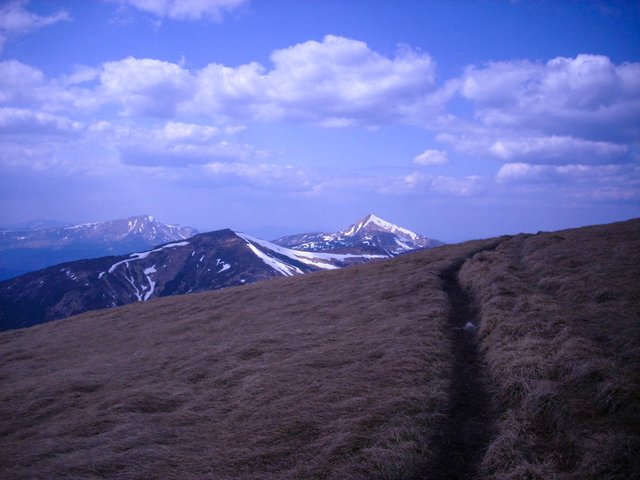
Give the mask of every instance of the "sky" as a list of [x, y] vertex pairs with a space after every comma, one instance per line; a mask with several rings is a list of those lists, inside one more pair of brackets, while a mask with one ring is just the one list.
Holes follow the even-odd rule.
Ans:
[[81, 223], [150, 213], [163, 222], [194, 226], [202, 231], [231, 228], [267, 238], [308, 231], [336, 231], [371, 213], [417, 232], [445, 242], [612, 222], [640, 216], [640, 1], [379, 0], [0, 0], [0, 225], [47, 219]]

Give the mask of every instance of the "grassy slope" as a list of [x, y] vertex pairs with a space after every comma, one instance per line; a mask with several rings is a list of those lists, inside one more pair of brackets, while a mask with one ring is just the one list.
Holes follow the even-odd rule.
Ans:
[[93, 476], [120, 478], [213, 478], [217, 479], [300, 478], [408, 478], [421, 468], [432, 455], [428, 442], [435, 424], [443, 419], [451, 357], [445, 333], [447, 298], [440, 288], [438, 271], [480, 243], [473, 243], [399, 258], [391, 261], [185, 297], [175, 297], [98, 312], [0, 335], [0, 380], [5, 387], [0, 400], [0, 464], [4, 465], [3, 478], [89, 478]]
[[640, 473], [640, 291], [640, 220], [631, 222], [531, 236], [520, 235], [504, 242], [494, 251], [481, 253], [462, 267], [461, 278], [480, 301], [482, 316], [479, 338], [489, 369], [500, 413], [497, 436], [493, 439], [482, 465], [485, 479], [540, 478], [593, 479], [632, 478]]
[[[161, 299], [0, 334], [0, 478], [111, 478], [320, 479], [411, 478], [428, 472], [429, 464], [446, 449], [436, 431], [446, 422], [454, 356], [447, 300], [439, 274], [472, 251], [494, 244], [486, 241], [439, 248], [378, 263], [208, 293]], [[632, 455], [639, 445], [640, 373], [640, 220], [605, 227], [502, 239], [496, 250], [479, 253], [463, 265], [460, 278], [479, 302], [482, 320], [478, 336], [496, 401], [496, 430], [480, 469], [483, 478], [629, 478], [640, 470]]]

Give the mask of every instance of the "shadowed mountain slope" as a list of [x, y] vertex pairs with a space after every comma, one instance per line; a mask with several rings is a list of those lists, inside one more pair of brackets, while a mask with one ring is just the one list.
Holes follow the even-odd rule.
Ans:
[[[44, 478], [289, 479], [394, 479], [449, 478], [442, 468], [442, 454], [465, 427], [464, 420], [452, 412], [464, 391], [456, 385], [457, 349], [462, 347], [452, 329], [460, 328], [475, 302], [479, 329], [463, 338], [476, 343], [478, 352], [470, 359], [484, 378], [477, 388], [492, 400], [489, 436], [473, 443], [468, 465], [455, 473], [463, 478], [474, 472], [477, 478], [633, 478], [639, 471], [635, 453], [639, 445], [640, 285], [640, 220], [606, 226], [473, 242], [417, 252], [385, 261], [199, 294], [162, 298], [0, 334], [0, 479]], [[458, 295], [450, 285], [459, 283], [467, 293]]]
[[21, 328], [101, 308], [109, 308], [166, 296], [213, 290], [255, 282], [279, 276], [291, 276], [324, 269], [334, 269], [380, 258], [369, 254], [348, 254], [303, 252], [287, 249], [250, 236], [226, 229], [196, 235], [188, 239], [161, 245], [149, 250], [130, 254], [69, 262], [0, 282], [0, 330]]

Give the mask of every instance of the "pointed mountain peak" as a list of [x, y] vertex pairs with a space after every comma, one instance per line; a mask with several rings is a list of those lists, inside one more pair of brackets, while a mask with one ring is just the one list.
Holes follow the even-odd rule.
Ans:
[[349, 227], [340, 232], [343, 236], [352, 236], [364, 231], [383, 231], [408, 237], [414, 240], [421, 236], [407, 229], [400, 227], [381, 218], [373, 214], [369, 214], [364, 217]]
[[390, 257], [418, 249], [427, 248], [432, 248], [442, 243], [416, 233], [387, 221], [373, 214], [368, 214], [360, 219], [355, 223], [335, 233], [308, 233], [288, 236], [278, 239], [273, 242], [280, 246], [292, 249], [313, 252], [367, 253], [374, 254], [379, 254]]

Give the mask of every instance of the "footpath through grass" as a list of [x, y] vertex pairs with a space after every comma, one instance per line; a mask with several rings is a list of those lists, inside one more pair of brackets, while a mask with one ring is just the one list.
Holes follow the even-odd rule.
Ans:
[[481, 479], [631, 479], [640, 476], [640, 310], [640, 220], [617, 224], [533, 235], [520, 235], [502, 242], [495, 251], [479, 253], [461, 269], [461, 280], [479, 301], [481, 310], [480, 345], [488, 366], [498, 413], [497, 434], [491, 443], [481, 465]]

